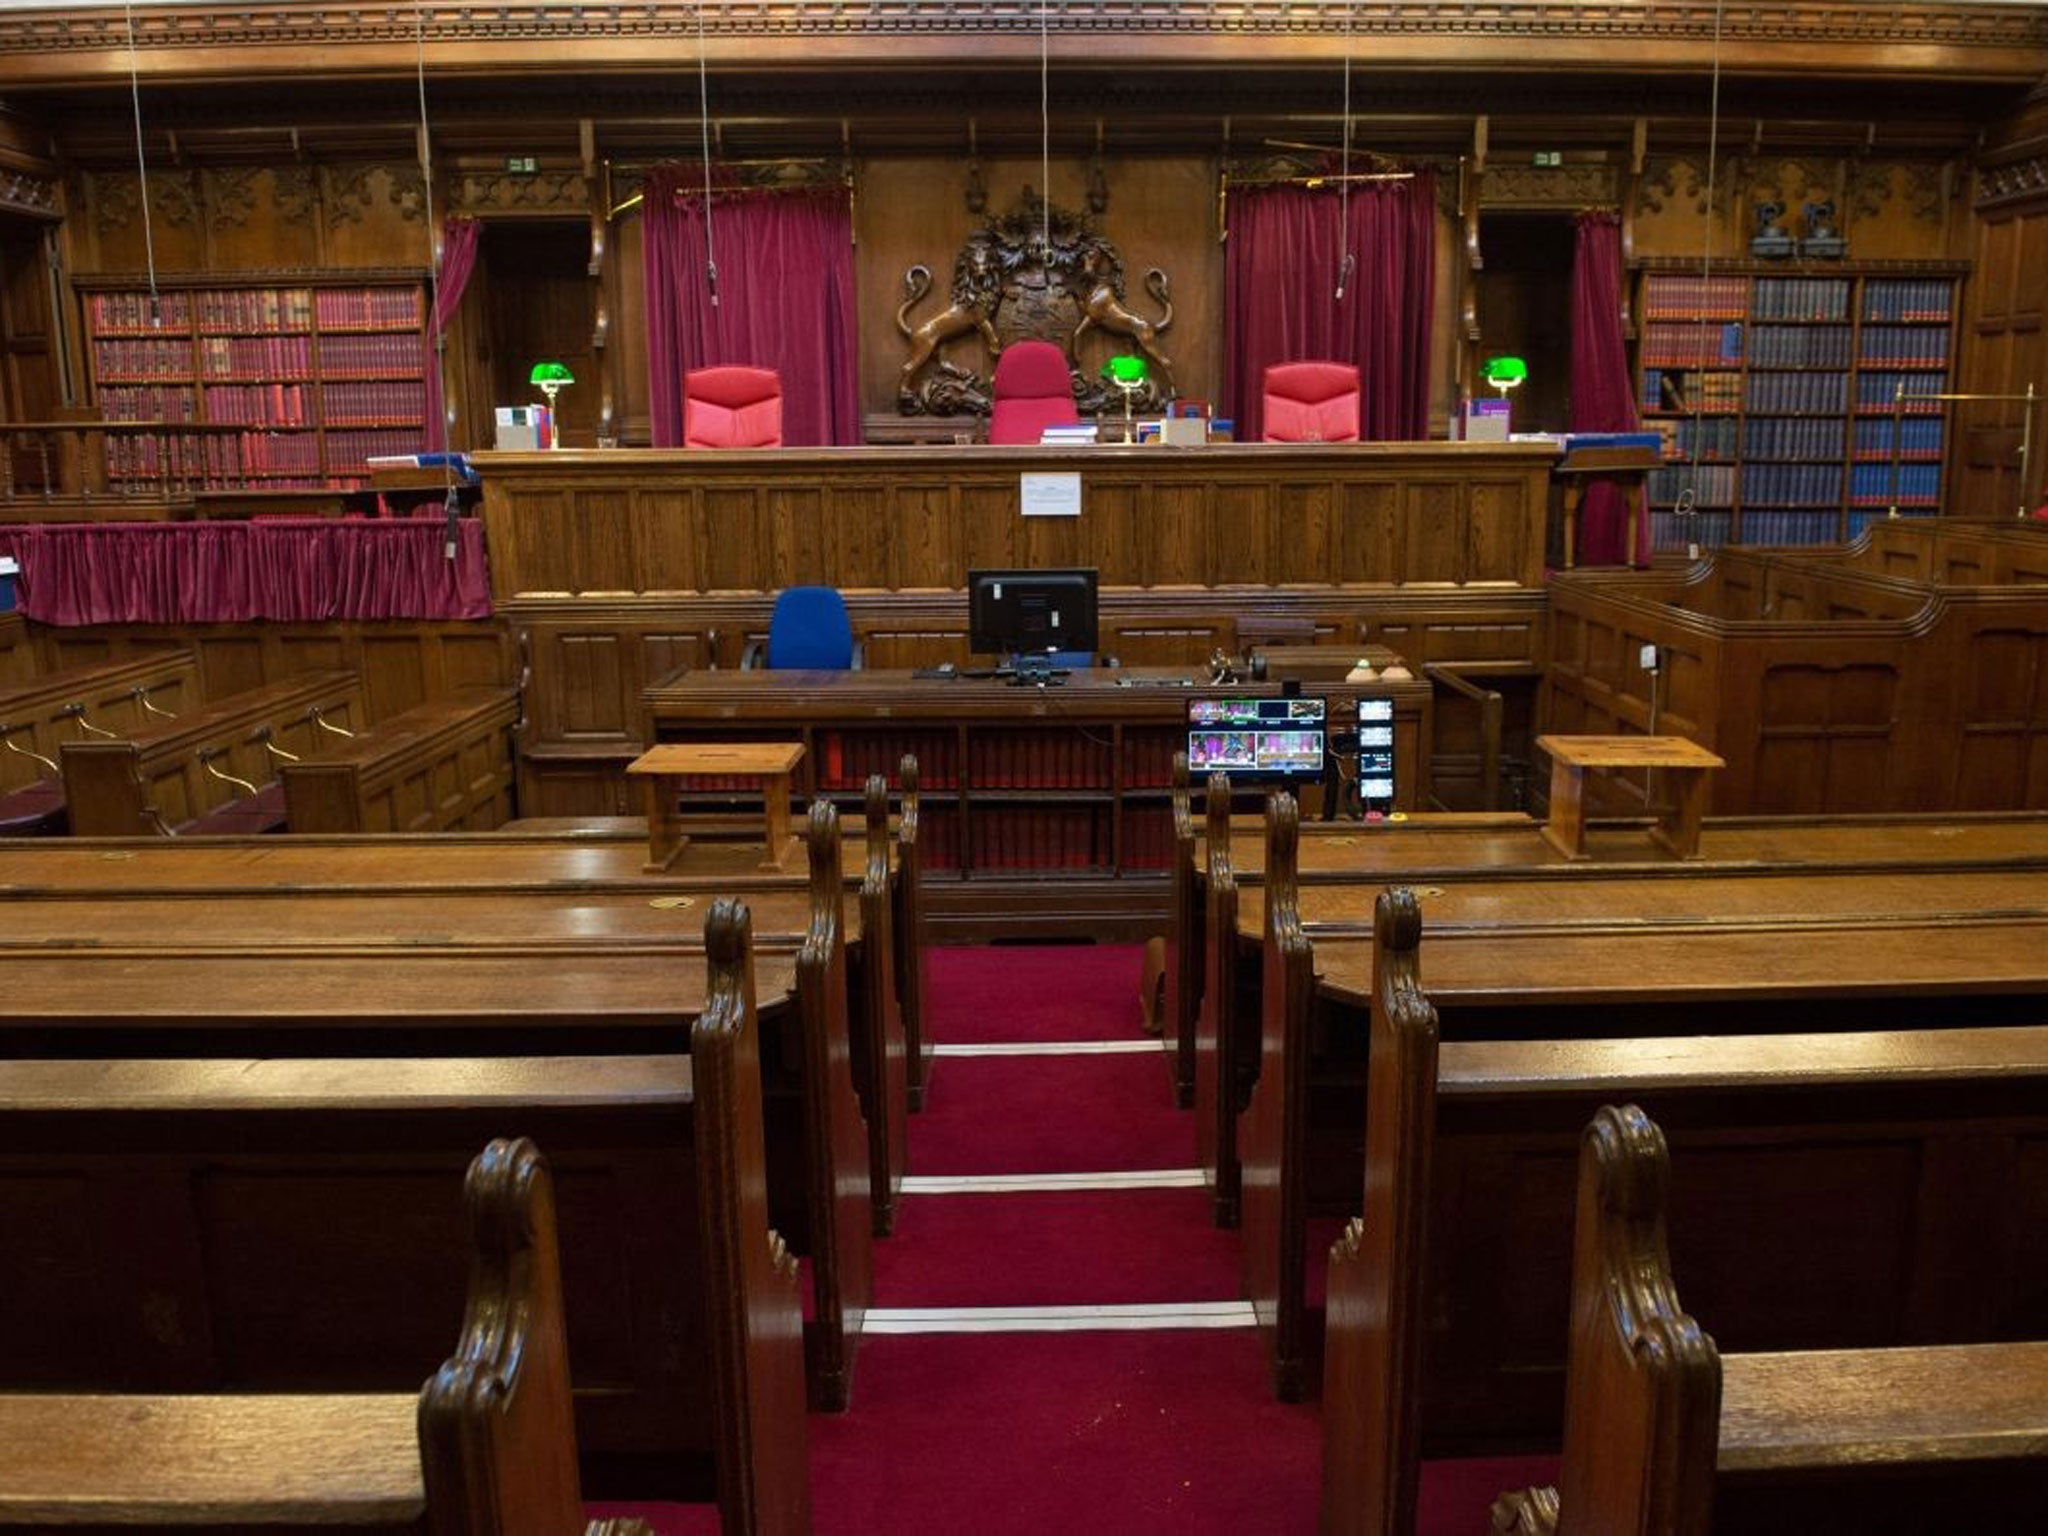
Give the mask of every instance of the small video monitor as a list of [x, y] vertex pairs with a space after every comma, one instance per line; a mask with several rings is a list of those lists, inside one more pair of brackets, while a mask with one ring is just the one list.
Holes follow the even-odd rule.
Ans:
[[969, 573], [969, 641], [972, 652], [1000, 657], [1037, 656], [1060, 652], [1092, 652], [1098, 649], [1098, 600], [1097, 571], [1092, 569], [980, 570]]
[[1191, 776], [1223, 770], [1239, 781], [1285, 782], [1321, 779], [1327, 753], [1326, 702], [1319, 697], [1196, 698], [1188, 702], [1188, 760]]
[[1394, 728], [1394, 702], [1390, 699], [1360, 698], [1357, 705], [1357, 725], [1358, 745], [1357, 770], [1361, 809], [1367, 816], [1391, 814], [1395, 808], [1396, 784]]

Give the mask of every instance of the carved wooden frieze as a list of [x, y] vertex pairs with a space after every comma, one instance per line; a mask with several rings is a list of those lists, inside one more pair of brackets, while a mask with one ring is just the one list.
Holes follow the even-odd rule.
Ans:
[[256, 167], [215, 167], [202, 172], [202, 183], [208, 222], [211, 228], [219, 229], [245, 226], [257, 207], [257, 183], [262, 171]]
[[448, 193], [454, 211], [473, 214], [550, 212], [580, 214], [587, 211], [589, 203], [588, 181], [579, 170], [556, 170], [524, 175], [507, 174], [501, 171], [465, 171], [456, 177]]
[[1169, 279], [1161, 268], [1148, 269], [1143, 285], [1160, 312], [1150, 317], [1129, 306], [1121, 254], [1086, 215], [1045, 203], [1028, 188], [1015, 207], [974, 229], [955, 257], [946, 305], [915, 325], [911, 317], [934, 287], [931, 269], [919, 263], [907, 270], [896, 322], [908, 345], [899, 376], [899, 412], [908, 415], [950, 416], [988, 413], [992, 395], [991, 377], [942, 355], [947, 347], [962, 338], [980, 337], [991, 367], [1002, 348], [1019, 339], [1045, 339], [1061, 347], [1073, 376], [1077, 407], [1086, 413], [1123, 408], [1123, 394], [1102, 380], [1083, 376], [1077, 366], [1077, 345], [1092, 328], [1112, 338], [1117, 346], [1144, 357], [1148, 364], [1145, 391], [1135, 398], [1139, 409], [1156, 409], [1174, 394], [1172, 364], [1159, 345], [1173, 318]]
[[417, 163], [363, 163], [328, 167], [326, 171], [327, 188], [326, 207], [330, 228], [360, 222], [381, 195], [399, 210], [402, 220], [410, 222], [425, 218], [425, 183]]
[[[1653, 156], [1648, 157], [1637, 186], [1636, 209], [1638, 213], [1661, 213], [1669, 206], [1690, 204], [1692, 211], [1703, 215], [1708, 212], [1708, 181], [1704, 156]], [[1733, 168], [1725, 165], [1713, 184], [1713, 204], [1715, 213], [1724, 213], [1728, 205], [1729, 187]]]
[[63, 205], [58, 182], [53, 178], [10, 167], [0, 166], [0, 210], [39, 218], [54, 219], [62, 217]]
[[1981, 167], [1978, 174], [1976, 204], [1979, 209], [2048, 198], [2048, 156], [2036, 155], [2004, 163]]
[[1616, 167], [1603, 163], [1577, 163], [1546, 167], [1488, 162], [1481, 176], [1480, 203], [1485, 208], [1581, 208], [1589, 206], [1613, 206], [1619, 199], [1619, 174]]

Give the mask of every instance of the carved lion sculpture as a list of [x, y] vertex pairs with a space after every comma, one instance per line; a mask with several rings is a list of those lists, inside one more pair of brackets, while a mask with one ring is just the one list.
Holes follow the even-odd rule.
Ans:
[[910, 311], [932, 290], [931, 269], [921, 264], [910, 267], [904, 275], [905, 298], [897, 313], [897, 325], [912, 345], [899, 374], [899, 401], [904, 411], [915, 410], [918, 400], [913, 388], [916, 376], [946, 342], [970, 331], [979, 331], [993, 360], [1001, 346], [991, 319], [1001, 297], [1001, 270], [996, 252], [984, 241], [974, 240], [963, 249], [955, 265], [951, 304], [913, 329], [909, 322]]
[[1166, 274], [1158, 268], [1147, 269], [1145, 286], [1164, 311], [1157, 320], [1147, 319], [1126, 307], [1120, 266], [1112, 252], [1096, 242], [1084, 251], [1074, 290], [1084, 313], [1074, 332], [1069, 352], [1077, 352], [1079, 342], [1091, 325], [1104, 332], [1127, 337], [1154, 367], [1155, 381], [1167, 395], [1172, 392], [1172, 363], [1157, 347], [1158, 336], [1172, 324], [1173, 310]]

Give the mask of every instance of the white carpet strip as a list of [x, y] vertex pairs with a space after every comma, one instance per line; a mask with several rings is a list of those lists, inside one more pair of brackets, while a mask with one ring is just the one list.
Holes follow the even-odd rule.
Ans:
[[1199, 1188], [1206, 1182], [1200, 1169], [1164, 1169], [1131, 1171], [940, 1176], [906, 1176], [901, 1183], [903, 1194], [996, 1194], [1093, 1190]]
[[956, 1307], [868, 1309], [864, 1326], [867, 1334], [974, 1333], [1224, 1329], [1256, 1326], [1256, 1317], [1250, 1301], [1020, 1307]]
[[938, 1057], [974, 1057], [1050, 1055], [1130, 1054], [1144, 1052], [1160, 1053], [1164, 1048], [1157, 1038], [1122, 1040], [981, 1043], [973, 1044], [937, 1044], [933, 1050]]

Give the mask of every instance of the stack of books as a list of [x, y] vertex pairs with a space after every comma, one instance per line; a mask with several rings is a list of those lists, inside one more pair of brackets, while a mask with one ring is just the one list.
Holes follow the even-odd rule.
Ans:
[[1040, 441], [1041, 446], [1056, 446], [1069, 447], [1095, 444], [1098, 440], [1096, 424], [1091, 423], [1080, 423], [1069, 425], [1054, 425], [1045, 427], [1042, 431]]

